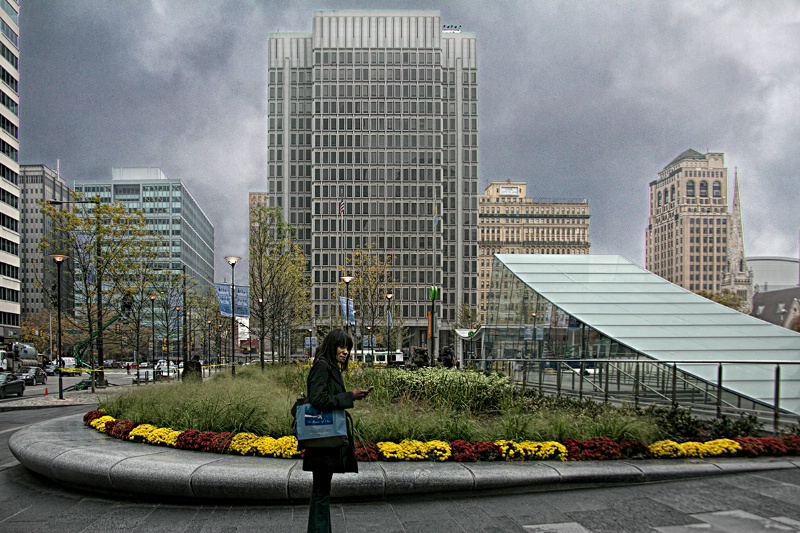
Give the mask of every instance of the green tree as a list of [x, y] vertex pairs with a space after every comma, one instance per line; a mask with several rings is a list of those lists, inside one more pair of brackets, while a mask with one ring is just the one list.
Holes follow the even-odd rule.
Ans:
[[263, 369], [265, 340], [269, 338], [274, 361], [276, 353], [281, 361], [289, 359], [291, 332], [310, 322], [310, 279], [304, 275], [305, 261], [301, 246], [295, 242], [292, 227], [283, 221], [280, 209], [257, 204], [250, 211], [249, 260], [251, 312], [250, 327], [259, 338], [261, 349], [261, 363]]
[[729, 289], [722, 289], [722, 292], [715, 292], [704, 290], [698, 291], [695, 293], [715, 302], [740, 312], [744, 307], [745, 302], [733, 291]]
[[96, 375], [101, 384], [104, 379], [102, 369], [104, 362], [103, 329], [99, 324], [106, 324], [115, 309], [119, 309], [122, 296], [128, 292], [122, 282], [127, 279], [131, 267], [143, 253], [146, 233], [144, 217], [140, 211], [129, 210], [120, 202], [112, 203], [102, 202], [98, 196], [88, 201], [78, 195], [76, 202], [63, 207], [46, 203], [42, 203], [42, 211], [53, 222], [50, 231], [41, 239], [40, 248], [46, 253], [58, 252], [67, 254], [72, 268], [63, 269], [62, 275], [72, 275], [76, 301], [82, 304], [76, 308], [75, 318], [81, 329], [87, 331], [88, 337], [95, 339], [89, 345], [90, 359], [100, 370]]

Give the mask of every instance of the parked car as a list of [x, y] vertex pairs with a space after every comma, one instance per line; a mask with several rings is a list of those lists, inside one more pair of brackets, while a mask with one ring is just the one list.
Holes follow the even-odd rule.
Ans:
[[154, 381], [155, 376], [155, 372], [151, 369], [144, 369], [146, 370], [139, 369], [138, 375], [134, 373], [131, 374], [132, 378], [132, 383], [134, 384], [150, 382]]
[[159, 375], [159, 379], [177, 379], [179, 376], [179, 370], [172, 366], [168, 369], [165, 367], [161, 367]]
[[20, 371], [17, 375], [26, 385], [47, 384], [47, 374], [39, 367], [22, 367]]
[[56, 374], [57, 366], [53, 364], [50, 364], [45, 367], [45, 374], [48, 375], [54, 376]]
[[12, 394], [16, 394], [21, 397], [24, 393], [25, 388], [25, 384], [23, 380], [18, 378], [13, 374], [9, 373], [0, 373], [0, 399], [4, 398], [8, 395]]

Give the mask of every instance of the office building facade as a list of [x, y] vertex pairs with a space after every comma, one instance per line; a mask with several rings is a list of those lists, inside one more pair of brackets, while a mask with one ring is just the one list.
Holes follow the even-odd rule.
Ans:
[[570, 254], [585, 255], [590, 253], [589, 229], [590, 215], [588, 199], [527, 198], [527, 182], [508, 180], [504, 182], [491, 182], [480, 197], [479, 206], [480, 300], [478, 315], [479, 323], [485, 323], [494, 254]]
[[[48, 235], [52, 229], [52, 219], [42, 213], [42, 203], [48, 201], [71, 201], [72, 193], [57, 170], [41, 165], [21, 165], [19, 182], [21, 191], [20, 220], [21, 224], [20, 238], [20, 254], [21, 262], [20, 271], [22, 290], [20, 305], [23, 317], [47, 309], [53, 308], [51, 298], [55, 296], [56, 271], [49, 254], [54, 253], [63, 253], [63, 250], [42, 250], [41, 245], [42, 237]], [[62, 286], [62, 309], [70, 309], [66, 297], [72, 292], [70, 287]], [[69, 283], [70, 278], [65, 276], [61, 284]]]
[[312, 310], [319, 320], [336, 312], [340, 279], [356, 249], [372, 250], [383, 258], [393, 256], [391, 289], [405, 326], [410, 329], [409, 345], [426, 345], [429, 285], [441, 286], [437, 315], [446, 340], [461, 305], [477, 308], [478, 146], [477, 52], [476, 36], [442, 24], [439, 11], [414, 11], [316, 11], [311, 33], [271, 33], [269, 41], [269, 150], [268, 189], [270, 205], [281, 207], [286, 221], [293, 225], [306, 256], [312, 283]]
[[15, 0], [0, 0], [0, 28], [2, 32], [0, 39], [0, 47], [2, 54], [0, 61], [0, 74], [3, 82], [0, 87], [0, 168], [0, 241], [0, 342], [10, 342], [20, 338], [21, 285], [20, 274], [20, 200], [21, 194], [19, 180], [19, 95], [18, 91], [19, 79], [19, 3]]
[[733, 210], [729, 212], [728, 174], [723, 153], [700, 153], [690, 148], [670, 162], [649, 185], [650, 206], [649, 223], [645, 233], [646, 243], [646, 269], [673, 283], [694, 292], [702, 290], [720, 292], [726, 288], [733, 290], [749, 305], [752, 298], [752, 275], [745, 258], [738, 179], [734, 182]]
[[141, 210], [144, 214], [147, 232], [156, 243], [158, 251], [157, 270], [170, 270], [177, 274], [184, 273], [199, 286], [214, 284], [214, 227], [181, 179], [168, 179], [158, 167], [133, 167], [128, 168], [113, 168], [111, 182], [75, 182], [74, 190], [88, 198], [99, 196], [102, 202], [121, 202], [132, 210]]

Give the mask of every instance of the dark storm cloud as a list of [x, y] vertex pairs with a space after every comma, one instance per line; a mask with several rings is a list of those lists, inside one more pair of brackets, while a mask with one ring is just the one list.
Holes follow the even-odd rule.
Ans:
[[266, 81], [268, 33], [280, 31], [310, 31], [315, 9], [413, 8], [441, 10], [443, 23], [457, 24], [478, 36], [481, 186], [503, 179], [526, 180], [533, 197], [584, 197], [590, 200], [592, 253], [619, 253], [643, 264], [648, 184], [669, 161], [688, 148], [725, 152], [728, 168], [738, 167], [744, 204], [746, 246], [750, 255], [796, 255], [797, 206], [800, 64], [796, 35], [800, 34], [798, 4], [781, 2], [531, 2], [525, 1], [424, 3], [420, 2], [182, 2], [174, 1], [56, 2], [24, 2], [21, 17], [21, 162], [54, 165], [58, 157], [67, 181], [108, 179], [112, 166], [160, 166], [168, 177], [183, 179], [216, 227], [217, 280], [229, 275], [223, 255], [246, 255], [247, 192], [266, 188]]

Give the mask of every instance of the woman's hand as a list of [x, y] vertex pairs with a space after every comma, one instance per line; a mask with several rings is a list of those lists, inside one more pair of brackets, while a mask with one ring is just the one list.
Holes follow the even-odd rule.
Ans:
[[365, 398], [373, 389], [373, 387], [369, 387], [368, 389], [356, 388], [351, 391], [351, 395], [352, 395], [354, 400], [360, 400]]

